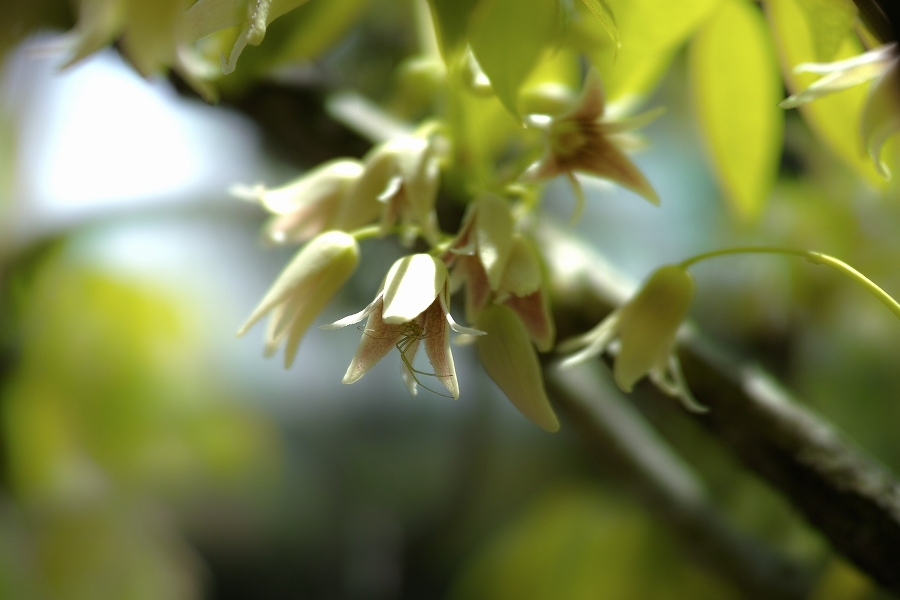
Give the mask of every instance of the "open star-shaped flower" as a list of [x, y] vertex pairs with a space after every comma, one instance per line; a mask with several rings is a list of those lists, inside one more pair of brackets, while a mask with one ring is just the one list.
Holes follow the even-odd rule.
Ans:
[[572, 183], [579, 204], [576, 210], [576, 217], [580, 212], [583, 201], [583, 193], [573, 173], [577, 172], [599, 176], [616, 182], [642, 196], [654, 204], [659, 204], [658, 195], [642, 173], [616, 145], [616, 136], [647, 123], [657, 115], [659, 111], [651, 111], [627, 120], [617, 121], [604, 121], [605, 101], [601, 82], [596, 70], [591, 69], [586, 78], [580, 97], [570, 110], [557, 116], [533, 115], [528, 118], [531, 124], [545, 129], [547, 134], [547, 147], [542, 157], [528, 168], [521, 178], [526, 181], [539, 181], [565, 174]]
[[415, 370], [413, 363], [419, 343], [424, 342], [425, 350], [434, 371], [433, 375], [443, 384], [454, 398], [459, 398], [459, 389], [453, 359], [450, 350], [450, 330], [471, 335], [483, 335], [481, 331], [460, 326], [453, 319], [449, 312], [448, 272], [443, 262], [427, 254], [413, 254], [398, 260], [390, 269], [381, 290], [373, 301], [364, 310], [321, 328], [334, 329], [357, 323], [368, 317], [359, 346], [343, 379], [344, 384], [353, 384], [396, 346], [401, 355], [401, 374], [411, 394], [415, 395], [420, 382], [416, 374], [431, 375]]

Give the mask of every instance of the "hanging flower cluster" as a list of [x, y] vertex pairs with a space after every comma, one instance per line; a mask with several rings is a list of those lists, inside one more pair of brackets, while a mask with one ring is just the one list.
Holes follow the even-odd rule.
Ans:
[[[451, 331], [462, 341], [474, 341], [485, 370], [523, 414], [548, 431], [560, 428], [545, 391], [537, 353], [553, 350], [557, 331], [551, 315], [545, 270], [538, 246], [529, 236], [530, 212], [520, 193], [555, 175], [566, 175], [577, 186], [573, 172], [609, 178], [658, 204], [658, 197], [648, 181], [618, 147], [618, 135], [647, 121], [645, 117], [619, 122], [604, 122], [603, 92], [597, 73], [589, 72], [580, 97], [555, 117], [532, 115], [526, 121], [545, 131], [544, 156], [510, 181], [513, 186], [474, 193], [455, 234], [440, 230], [435, 209], [443, 169], [448, 167], [452, 140], [440, 128], [427, 124], [413, 134], [402, 134], [374, 147], [362, 160], [340, 159], [327, 162], [280, 188], [236, 186], [234, 194], [258, 203], [273, 215], [263, 231], [270, 244], [305, 244], [239, 332], [241, 334], [266, 314], [271, 314], [266, 340], [266, 354], [271, 354], [281, 342], [286, 342], [285, 363], [289, 365], [310, 322], [355, 270], [360, 252], [359, 242], [370, 237], [396, 236], [404, 247], [425, 247], [396, 261], [385, 276], [371, 303], [359, 312], [321, 328], [333, 330], [360, 323], [361, 340], [342, 381], [352, 385], [394, 349], [399, 353], [401, 377], [412, 396], [421, 388], [446, 395], [428, 384], [436, 379], [453, 399], [461, 394], [451, 349]], [[671, 352], [675, 333], [689, 302], [691, 288], [669, 270], [661, 284], [652, 279], [643, 293], [594, 332], [567, 346], [574, 350], [587, 345], [569, 363], [601, 353], [615, 333], [623, 340], [615, 379], [627, 390], [644, 374], [666, 390], [688, 399]], [[460, 291], [469, 328], [458, 324], [451, 314], [451, 296]], [[423, 346], [431, 368], [421, 369], [415, 361], [419, 346]]]

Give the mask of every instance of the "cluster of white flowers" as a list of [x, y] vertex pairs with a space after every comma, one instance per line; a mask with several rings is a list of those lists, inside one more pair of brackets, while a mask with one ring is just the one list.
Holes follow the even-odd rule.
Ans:
[[[458, 231], [452, 235], [439, 230], [435, 209], [444, 157], [440, 149], [450, 145], [438, 128], [424, 125], [416, 134], [399, 136], [373, 148], [363, 160], [341, 159], [325, 163], [279, 189], [238, 186], [234, 194], [257, 202], [274, 215], [265, 228], [265, 237], [274, 244], [306, 243], [238, 333], [242, 334], [267, 313], [272, 314], [266, 338], [267, 355], [286, 340], [285, 364], [290, 366], [302, 337], [313, 319], [355, 270], [360, 252], [359, 239], [395, 234], [407, 248], [419, 239], [431, 250], [407, 255], [393, 264], [371, 303], [363, 310], [322, 328], [337, 329], [366, 320], [359, 346], [342, 381], [353, 384], [395, 347], [401, 357], [401, 375], [411, 395], [424, 386], [422, 376], [434, 376], [455, 399], [460, 393], [450, 345], [451, 330], [466, 340], [474, 340], [487, 372], [523, 414], [545, 429], [555, 431], [560, 426], [545, 393], [537, 353], [554, 349], [557, 331], [551, 315], [543, 261], [511, 196], [485, 191], [472, 198]], [[621, 341], [615, 379], [624, 390], [646, 374], [666, 391], [689, 400], [672, 352], [676, 332], [691, 299], [690, 280], [686, 273], [673, 267], [659, 271], [630, 305], [618, 311], [596, 331], [561, 347], [571, 349], [586, 345], [569, 363], [601, 354], [617, 334]], [[624, 122], [605, 122], [602, 87], [597, 73], [591, 70], [579, 99], [556, 116], [529, 116], [529, 122], [546, 130], [546, 153], [519, 177], [523, 186], [564, 173], [577, 185], [574, 172], [605, 176], [658, 204], [658, 196], [646, 179], [618, 147], [617, 136], [648, 121], [644, 116]], [[464, 294], [465, 317], [474, 327], [459, 326], [450, 314], [450, 297], [459, 290]], [[433, 372], [424, 374], [413, 365], [418, 346], [423, 344]]]

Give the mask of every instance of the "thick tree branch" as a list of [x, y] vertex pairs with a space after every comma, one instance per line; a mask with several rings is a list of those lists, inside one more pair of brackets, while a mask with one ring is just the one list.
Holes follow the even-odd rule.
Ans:
[[[690, 388], [698, 400], [711, 409], [706, 415], [692, 415], [749, 468], [783, 493], [802, 514], [830, 540], [834, 548], [889, 590], [900, 594], [900, 484], [880, 463], [843, 438], [829, 422], [796, 401], [758, 369], [740, 367], [693, 333], [681, 337], [679, 351]], [[633, 286], [612, 271], [598, 254], [550, 226], [539, 232], [554, 281], [555, 309], [562, 335], [579, 332], [596, 322], [626, 298]], [[647, 392], [661, 395], [660, 401], [672, 401], [646, 384]]]

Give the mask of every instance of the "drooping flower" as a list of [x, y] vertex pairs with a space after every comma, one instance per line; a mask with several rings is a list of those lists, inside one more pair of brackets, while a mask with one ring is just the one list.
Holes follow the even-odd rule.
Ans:
[[328, 231], [315, 238], [302, 248], [281, 274], [237, 334], [241, 337], [258, 321], [268, 313], [272, 313], [267, 329], [265, 351], [266, 356], [273, 354], [282, 341], [286, 340], [285, 361], [286, 368], [292, 364], [302, 337], [314, 319], [355, 270], [359, 259], [359, 248], [355, 239], [346, 233], [335, 231]]
[[532, 243], [522, 235], [516, 234], [513, 238], [509, 257], [496, 296], [496, 301], [507, 306], [517, 314], [529, 336], [539, 350], [545, 352], [551, 350], [555, 342], [556, 330], [551, 314], [540, 258]]
[[[438, 189], [440, 172], [438, 156], [431, 136], [426, 131], [419, 134], [398, 136], [372, 149], [364, 159], [364, 171], [348, 192], [352, 200], [339, 212], [338, 219], [343, 223], [365, 219], [366, 224], [380, 212], [382, 233], [387, 234], [394, 226], [399, 226], [401, 240], [409, 246], [418, 234], [434, 245], [438, 240], [438, 230], [435, 203]], [[370, 206], [378, 207], [372, 215]]]
[[497, 195], [485, 193], [472, 202], [456, 238], [451, 245], [446, 256], [447, 263], [452, 264], [451, 287], [465, 286], [466, 319], [473, 323], [490, 299], [490, 293], [499, 289], [512, 246], [513, 234], [513, 220], [509, 203]]
[[600, 78], [595, 69], [591, 69], [584, 83], [581, 95], [574, 106], [568, 111], [557, 116], [531, 115], [528, 120], [532, 125], [545, 128], [547, 136], [547, 146], [543, 156], [526, 170], [522, 177], [523, 181], [538, 181], [552, 178], [559, 175], [566, 175], [572, 184], [578, 204], [573, 219], [580, 215], [583, 205], [583, 193], [574, 173], [579, 172], [609, 179], [639, 194], [654, 204], [659, 204], [658, 195], [644, 176], [625, 154], [617, 146], [617, 135], [644, 125], [657, 116], [658, 111], [651, 111], [623, 121], [604, 121], [604, 96]]
[[870, 157], [881, 175], [886, 179], [890, 179], [890, 171], [881, 158], [881, 150], [888, 139], [900, 130], [900, 60], [896, 43], [890, 43], [848, 59], [829, 63], [800, 63], [794, 69], [794, 73], [813, 73], [824, 75], [805, 89], [790, 96], [778, 105], [786, 109], [793, 108], [831, 94], [875, 80], [864, 106], [861, 119], [861, 134]]
[[517, 313], [533, 341], [541, 351], [550, 351], [555, 339], [555, 327], [550, 316], [540, 260], [537, 252], [528, 240], [514, 231], [513, 220], [509, 204], [501, 197], [486, 192], [471, 204], [458, 235], [443, 258], [451, 265], [451, 289], [465, 288], [466, 319], [474, 323], [491, 301], [504, 304]]
[[850, 58], [828, 63], [802, 63], [795, 66], [793, 70], [795, 74], [809, 73], [824, 75], [805, 89], [790, 96], [778, 104], [780, 108], [788, 109], [796, 107], [821, 97], [845, 90], [881, 77], [896, 61], [896, 44], [887, 44]]
[[368, 317], [360, 343], [343, 379], [344, 384], [353, 384], [396, 346], [401, 355], [401, 374], [410, 394], [415, 395], [420, 381], [416, 374], [431, 375], [416, 370], [413, 365], [419, 343], [424, 342], [426, 353], [434, 371], [433, 375], [443, 384], [454, 398], [458, 398], [459, 390], [453, 359], [450, 349], [450, 330], [469, 335], [482, 336], [483, 332], [458, 325], [449, 313], [449, 299], [448, 272], [443, 262], [427, 254], [413, 254], [396, 261], [387, 274], [382, 288], [371, 303], [363, 310], [322, 328], [335, 329], [356, 323]]
[[577, 351], [560, 364], [564, 368], [587, 361], [612, 348], [614, 340], [618, 339], [620, 346], [616, 354], [613, 372], [615, 382], [624, 392], [630, 392], [636, 382], [647, 375], [655, 385], [668, 394], [679, 398], [685, 407], [693, 411], [702, 412], [707, 410], [693, 398], [684, 380], [674, 347], [678, 330], [686, 314], [693, 296], [693, 279], [685, 269], [676, 265], [667, 265], [654, 272], [635, 296], [627, 303], [613, 312], [597, 326], [585, 334], [561, 343], [557, 350], [562, 353]]
[[343, 204], [349, 199], [348, 190], [363, 172], [363, 165], [354, 159], [338, 159], [323, 164], [306, 173], [296, 180], [281, 187], [268, 189], [261, 185], [252, 187], [236, 186], [230, 191], [235, 195], [245, 199], [256, 201], [275, 216], [265, 227], [265, 237], [273, 243], [301, 243], [325, 230], [345, 228], [337, 220]]

